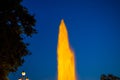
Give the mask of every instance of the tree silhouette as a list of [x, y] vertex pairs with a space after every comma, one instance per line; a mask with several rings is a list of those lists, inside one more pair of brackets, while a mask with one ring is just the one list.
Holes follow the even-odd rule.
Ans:
[[99, 80], [120, 80], [120, 78], [111, 74], [106, 75], [102, 74], [104, 75], [101, 75], [101, 79]]
[[106, 75], [102, 74], [101, 77], [101, 79], [99, 80], [106, 80]]
[[30, 55], [30, 51], [27, 49], [28, 43], [26, 43], [22, 40], [24, 40], [23, 36], [25, 37], [32, 36], [33, 33], [36, 33], [36, 29], [34, 28], [36, 20], [35, 20], [33, 15], [29, 14], [28, 10], [23, 6], [21, 4], [22, 0], [0, 0], [0, 80], [7, 80], [7, 75], [11, 72], [15, 72], [18, 68], [18, 67], [22, 65], [24, 61], [24, 56], [28, 55], [29, 53]]

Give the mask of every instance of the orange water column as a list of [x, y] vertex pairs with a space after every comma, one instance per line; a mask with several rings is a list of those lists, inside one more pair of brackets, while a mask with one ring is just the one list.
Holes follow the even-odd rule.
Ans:
[[57, 70], [58, 68], [58, 74], [57, 78], [59, 78], [56, 80], [76, 80], [75, 64], [74, 53], [70, 47], [69, 41], [68, 38], [68, 33], [65, 25], [64, 20], [61, 20], [61, 22], [59, 28], [58, 40], [57, 51], [57, 59], [58, 65]]

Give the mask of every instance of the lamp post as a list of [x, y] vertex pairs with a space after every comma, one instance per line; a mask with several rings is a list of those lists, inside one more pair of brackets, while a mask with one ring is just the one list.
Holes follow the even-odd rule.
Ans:
[[27, 78], [26, 76], [26, 72], [24, 71], [22, 71], [21, 75], [22, 73], [22, 77], [17, 80], [29, 80], [28, 76]]

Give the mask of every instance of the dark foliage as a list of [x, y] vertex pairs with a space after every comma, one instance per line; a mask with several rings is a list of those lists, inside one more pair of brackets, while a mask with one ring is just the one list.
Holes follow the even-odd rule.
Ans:
[[111, 74], [106, 75], [102, 74], [104, 75], [101, 75], [101, 80], [120, 80], [120, 78]]
[[36, 22], [33, 15], [29, 14], [28, 10], [24, 7], [21, 5], [21, 1], [23, 0], [0, 0], [0, 75], [3, 75], [2, 72], [6, 74], [9, 74], [9, 72], [13, 72], [17, 70], [18, 67], [22, 65], [24, 61], [23, 57], [29, 54], [30, 53], [28, 49], [27, 48], [28, 44], [23, 41], [24, 38], [21, 36], [23, 35], [27, 37], [28, 36], [32, 36], [33, 33], [36, 33], [36, 31], [34, 27], [35, 26], [35, 22]]

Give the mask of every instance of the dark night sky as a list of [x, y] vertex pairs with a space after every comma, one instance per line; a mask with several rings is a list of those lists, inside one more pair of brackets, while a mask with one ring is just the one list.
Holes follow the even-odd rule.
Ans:
[[110, 73], [112, 74], [120, 77], [120, 0], [67, 0], [23, 0], [22, 4], [26, 7], [27, 7], [30, 12], [30, 13], [35, 14], [35, 17], [37, 21], [36, 26], [37, 31], [38, 29], [38, 34], [35, 35], [31, 38], [26, 39], [25, 41], [27, 41], [31, 44], [28, 48], [32, 53], [32, 55], [28, 56], [25, 57], [26, 62], [19, 69], [16, 73], [11, 73], [9, 77], [10, 77], [10, 80], [17, 80], [18, 77], [20, 77], [20, 72], [23, 70], [27, 72], [27, 76], [32, 80], [56, 80], [57, 74], [57, 57], [56, 53], [57, 45], [58, 29], [61, 19], [64, 19], [65, 22], [68, 30], [70, 43], [75, 53], [76, 61], [76, 71], [78, 79], [79, 80], [100, 80], [100, 75], [102, 74], [106, 74]]

